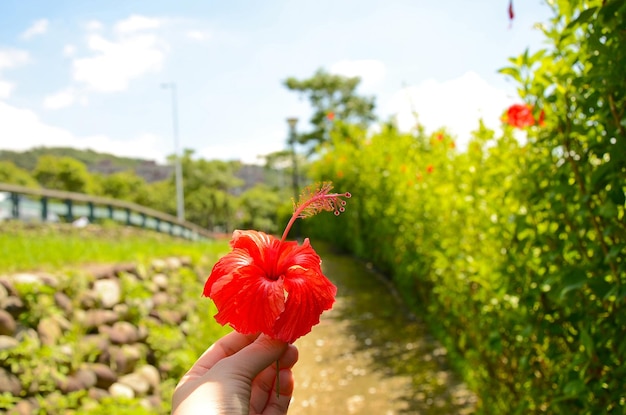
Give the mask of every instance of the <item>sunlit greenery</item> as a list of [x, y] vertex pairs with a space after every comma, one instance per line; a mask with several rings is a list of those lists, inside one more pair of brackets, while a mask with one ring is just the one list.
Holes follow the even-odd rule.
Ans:
[[190, 242], [154, 232], [113, 225], [105, 226], [89, 226], [85, 228], [76, 228], [69, 225], [31, 225], [12, 222], [0, 222], [0, 272], [5, 272], [56, 267], [68, 267], [83, 263], [96, 262], [123, 262], [178, 255], [187, 256], [198, 261], [204, 256], [227, 250], [227, 241], [210, 241]]

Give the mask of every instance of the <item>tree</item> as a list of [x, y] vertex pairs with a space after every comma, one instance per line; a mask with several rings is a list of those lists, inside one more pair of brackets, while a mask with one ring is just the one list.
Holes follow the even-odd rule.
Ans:
[[85, 164], [79, 161], [69, 157], [59, 157], [46, 155], [39, 158], [33, 174], [37, 181], [45, 188], [75, 192], [86, 193], [91, 193], [95, 187], [94, 181]]
[[314, 112], [310, 120], [312, 131], [299, 135], [298, 141], [303, 144], [313, 143], [315, 145], [329, 141], [329, 132], [332, 128], [334, 119], [343, 123], [356, 124], [364, 128], [377, 118], [374, 114], [375, 104], [375, 98], [360, 96], [356, 91], [361, 81], [359, 77], [347, 77], [328, 73], [323, 69], [319, 69], [311, 78], [299, 80], [293, 77], [287, 78], [283, 83], [289, 90], [298, 92], [308, 98]]
[[128, 201], [144, 205], [148, 199], [148, 188], [144, 179], [138, 176], [133, 171], [123, 171], [100, 177], [99, 182], [100, 194], [109, 197]]
[[237, 215], [237, 225], [243, 229], [253, 229], [270, 233], [278, 231], [277, 220], [277, 213], [279, 209], [284, 202], [279, 193], [265, 184], [257, 184], [257, 185], [245, 191], [239, 198], [239, 207]]
[[[210, 229], [230, 231], [232, 218], [235, 211], [236, 203], [235, 190], [242, 185], [243, 181], [235, 176], [236, 171], [240, 168], [240, 162], [198, 159], [193, 158], [193, 150], [186, 149], [181, 159], [183, 174], [183, 181], [186, 219], [199, 225]], [[170, 189], [171, 200], [174, 201], [175, 187], [173, 176], [170, 181]], [[174, 210], [169, 212], [173, 214]]]
[[38, 187], [37, 181], [25, 170], [16, 166], [15, 164], [9, 161], [0, 161], [0, 183], [5, 183], [19, 185], [29, 187]]

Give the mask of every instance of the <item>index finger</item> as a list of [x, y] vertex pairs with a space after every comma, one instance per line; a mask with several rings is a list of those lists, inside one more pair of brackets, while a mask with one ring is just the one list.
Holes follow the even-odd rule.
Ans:
[[208, 348], [199, 358], [189, 370], [181, 379], [180, 383], [202, 376], [218, 362], [223, 359], [236, 353], [256, 340], [259, 335], [258, 333], [246, 335], [233, 331], [220, 339]]

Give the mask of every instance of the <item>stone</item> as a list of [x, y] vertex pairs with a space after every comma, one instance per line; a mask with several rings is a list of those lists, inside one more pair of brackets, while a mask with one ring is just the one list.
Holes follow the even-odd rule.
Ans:
[[144, 378], [148, 383], [151, 386], [152, 390], [156, 389], [159, 385], [161, 380], [160, 378], [160, 374], [157, 368], [151, 365], [143, 365], [136, 370], [135, 373]]
[[37, 344], [40, 344], [40, 340], [38, 334], [34, 329], [26, 327], [18, 326], [16, 333], [14, 337], [20, 342], [27, 340], [29, 341], [33, 341]]
[[59, 323], [56, 319], [49, 317], [41, 319], [37, 326], [37, 331], [42, 344], [49, 346], [56, 344], [62, 336], [62, 331], [61, 327]]
[[88, 369], [83, 368], [70, 375], [60, 379], [56, 382], [58, 389], [62, 392], [66, 394], [72, 392], [89, 389], [96, 384], [96, 374], [92, 371]]
[[150, 385], [146, 379], [142, 376], [134, 372], [129, 374], [122, 376], [118, 379], [118, 383], [120, 383], [129, 386], [134, 392], [136, 396], [142, 396], [147, 394], [150, 389]]
[[13, 337], [4, 335], [0, 335], [0, 351], [10, 349], [19, 345], [19, 341]]
[[182, 322], [186, 315], [182, 312], [177, 310], [161, 309], [155, 309], [150, 312], [149, 315], [156, 318], [162, 322], [171, 325], [178, 325]]
[[110, 342], [108, 338], [104, 335], [98, 333], [96, 334], [91, 334], [85, 335], [79, 345], [82, 350], [96, 350], [105, 351], [110, 346]]
[[15, 333], [16, 327], [16, 322], [13, 316], [8, 312], [0, 308], [0, 335], [4, 335], [11, 336]]
[[17, 396], [22, 392], [22, 387], [19, 378], [5, 369], [0, 367], [0, 394], [5, 393], [9, 393], [13, 395]]
[[182, 260], [176, 257], [170, 257], [166, 259], [166, 261], [167, 267], [172, 270], [176, 270], [182, 267]]
[[31, 398], [27, 399], [23, 399], [18, 402], [12, 409], [7, 412], [8, 415], [30, 415], [36, 413], [39, 406], [35, 398]]
[[130, 373], [135, 369], [137, 364], [145, 354], [146, 350], [141, 347], [143, 345], [135, 343], [135, 344], [109, 347], [107, 351], [100, 356], [103, 358], [98, 360], [102, 363], [109, 364], [111, 368], [119, 374], [125, 374]]
[[96, 401], [99, 401], [104, 398], [110, 396], [109, 392], [107, 391], [108, 387], [104, 389], [98, 387], [94, 387], [89, 389], [88, 394], [89, 398], [90, 398]]
[[167, 262], [161, 259], [153, 259], [151, 263], [151, 267], [154, 271], [159, 272], [163, 271], [163, 270], [167, 269]]
[[94, 373], [96, 376], [96, 382], [95, 386], [104, 390], [109, 388], [112, 384], [116, 382], [118, 378], [117, 374], [108, 366], [104, 364], [98, 363], [94, 363], [88, 366]]
[[9, 292], [5, 286], [1, 284], [0, 285], [0, 301], [8, 297], [9, 296]]
[[98, 309], [94, 310], [87, 310], [79, 321], [85, 328], [89, 329], [99, 327], [99, 326], [113, 323], [119, 320], [118, 314], [111, 310], [105, 310]]
[[160, 273], [153, 275], [152, 279], [156, 287], [161, 291], [165, 291], [169, 283], [169, 278], [164, 274]]
[[127, 385], [125, 385], [117, 382], [109, 387], [109, 393], [114, 397], [121, 397], [131, 399], [133, 399], [135, 396], [134, 390]]
[[153, 295], [152, 299], [154, 306], [154, 307], [158, 307], [162, 305], [168, 304], [170, 302], [170, 298], [168, 294], [164, 292], [158, 292]]
[[121, 301], [121, 287], [119, 281], [116, 279], [102, 279], [94, 282], [93, 290], [95, 294], [96, 298], [98, 298], [102, 306], [102, 307], [110, 309]]
[[8, 294], [8, 295], [15, 296], [19, 296], [18, 292], [17, 291], [14, 286], [13, 282], [6, 276], [2, 276], [1, 278], [0, 276], [0, 285], [2, 285], [6, 290]]
[[87, 310], [95, 309], [98, 305], [99, 300], [98, 299], [93, 291], [83, 291], [78, 294], [78, 302], [81, 308]]
[[11, 295], [0, 300], [0, 308], [6, 311], [10, 314], [16, 319], [22, 312], [26, 310], [24, 303], [20, 298], [16, 296]]
[[35, 285], [43, 285], [43, 282], [39, 276], [35, 274], [25, 273], [19, 273], [11, 275], [11, 279], [14, 284]]
[[71, 299], [64, 293], [59, 291], [54, 293], [54, 299], [55, 303], [60, 309], [64, 311], [65, 315], [71, 316], [73, 311], [73, 307]]
[[112, 343], [117, 344], [130, 344], [135, 342], [138, 340], [139, 336], [137, 327], [130, 323], [125, 321], [119, 321], [114, 323], [112, 327], [104, 326], [99, 328], [100, 332], [104, 333], [108, 335]]

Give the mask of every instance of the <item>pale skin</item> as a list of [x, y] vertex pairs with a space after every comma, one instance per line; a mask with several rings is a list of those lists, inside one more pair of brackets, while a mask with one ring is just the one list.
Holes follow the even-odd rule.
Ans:
[[[231, 332], [219, 340], [208, 349], [182, 378], [176, 388], [172, 399], [172, 415], [194, 415], [198, 414], [225, 415], [286, 415], [294, 387], [294, 379], [291, 369], [298, 359], [298, 352], [295, 346], [261, 335], [243, 335], [236, 332]], [[277, 382], [276, 361], [280, 369], [279, 383]]]

